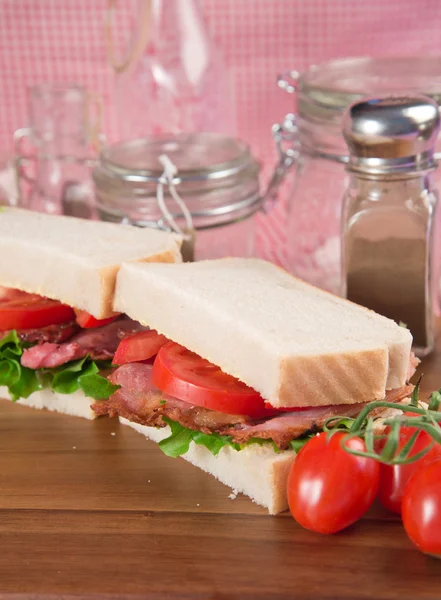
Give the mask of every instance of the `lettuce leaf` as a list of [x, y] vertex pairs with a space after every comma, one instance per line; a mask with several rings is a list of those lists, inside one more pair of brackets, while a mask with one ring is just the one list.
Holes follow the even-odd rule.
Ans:
[[183, 455], [188, 451], [192, 441], [196, 444], [205, 446], [215, 457], [224, 446], [229, 446], [238, 451], [251, 444], [256, 444], [263, 445], [272, 444], [275, 452], [282, 452], [274, 443], [272, 439], [251, 438], [245, 443], [241, 444], [233, 442], [232, 437], [216, 433], [208, 434], [189, 429], [174, 421], [164, 416], [163, 420], [170, 426], [171, 432], [170, 436], [159, 442], [159, 446], [164, 453], [169, 456], [175, 458]]
[[165, 439], [159, 442], [159, 446], [166, 455], [176, 458], [184, 454], [189, 450], [190, 444], [193, 440], [197, 444], [205, 446], [215, 457], [226, 444], [240, 451], [241, 446], [232, 442], [231, 436], [225, 436], [215, 433], [207, 434], [187, 428], [176, 422], [164, 416], [163, 419], [170, 427], [171, 431], [171, 435]]
[[298, 438], [293, 440], [292, 439], [290, 443], [291, 449], [292, 449], [297, 453], [301, 450], [306, 443], [313, 437], [317, 435], [316, 433], [312, 433]]
[[110, 366], [109, 361], [101, 361], [98, 363], [87, 356], [85, 357], [65, 364], [53, 369], [43, 369], [38, 372], [40, 376], [45, 382], [45, 387], [49, 387], [57, 393], [64, 394], [70, 394], [80, 389], [87, 396], [97, 400], [106, 399], [117, 390], [119, 386], [112, 385], [107, 379], [99, 374], [100, 369], [107, 368]]
[[113, 385], [99, 374], [100, 370], [110, 366], [110, 361], [92, 361], [89, 356], [67, 363], [53, 369], [46, 369], [32, 370], [21, 365], [20, 359], [24, 349], [32, 345], [21, 341], [18, 337], [16, 331], [12, 331], [0, 340], [0, 384], [7, 387], [13, 401], [27, 397], [34, 392], [47, 387], [60, 394], [71, 394], [80, 388], [86, 396], [97, 400], [106, 399], [119, 387]]
[[11, 331], [4, 337], [0, 341], [0, 385], [7, 387], [13, 401], [17, 401], [20, 397], [26, 398], [32, 393], [43, 388], [39, 380], [35, 371], [22, 366], [20, 362], [20, 358], [26, 345], [21, 342], [15, 331]]
[[163, 419], [169, 426], [171, 430], [171, 435], [165, 439], [159, 442], [159, 446], [166, 455], [176, 458], [186, 453], [189, 449], [192, 439], [193, 431], [184, 427], [178, 423], [167, 418], [168, 417], [163, 417]]

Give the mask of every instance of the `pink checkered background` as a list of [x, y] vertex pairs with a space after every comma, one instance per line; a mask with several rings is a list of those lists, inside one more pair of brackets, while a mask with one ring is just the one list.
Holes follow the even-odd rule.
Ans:
[[[286, 69], [302, 70], [313, 64], [329, 59], [353, 55], [378, 55], [441, 54], [441, 2], [437, 0], [202, 0], [202, 5], [212, 36], [223, 51], [233, 86], [238, 135], [249, 142], [253, 151], [265, 164], [264, 178], [268, 176], [274, 157], [270, 132], [271, 125], [293, 108], [293, 99], [276, 87], [276, 75]], [[103, 21], [107, 0], [0, 0], [0, 159], [11, 153], [11, 138], [14, 130], [27, 124], [27, 108], [26, 87], [45, 81], [75, 81], [102, 95], [105, 106], [105, 129], [110, 140], [116, 137], [117, 123], [114, 105], [114, 74], [106, 60], [103, 38]], [[258, 239], [260, 254], [282, 264], [285, 260], [285, 202], [268, 216], [259, 218]], [[120, 28], [122, 36], [130, 23], [123, 10], [131, 8], [130, 0], [119, 0]]]

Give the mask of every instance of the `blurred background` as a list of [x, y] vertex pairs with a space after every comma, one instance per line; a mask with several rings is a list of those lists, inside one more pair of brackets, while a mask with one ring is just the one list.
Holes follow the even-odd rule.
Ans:
[[[209, 34], [223, 58], [229, 84], [229, 107], [232, 133], [248, 142], [254, 155], [263, 162], [262, 178], [267, 180], [275, 158], [274, 146], [271, 137], [271, 126], [293, 109], [294, 99], [276, 86], [277, 75], [288, 69], [303, 70], [310, 66], [332, 58], [361, 55], [381, 56], [441, 54], [441, 37], [439, 33], [441, 18], [441, 3], [437, 0], [371, 0], [367, 2], [351, 0], [201, 0], [200, 4]], [[0, 157], [4, 162], [11, 153], [13, 131], [28, 123], [28, 101], [26, 90], [30, 86], [47, 81], [77, 82], [102, 97], [104, 110], [104, 131], [109, 141], [117, 141], [120, 137], [115, 92], [116, 73], [109, 63], [103, 30], [108, 0], [0, 0]], [[257, 244], [261, 255], [283, 264], [285, 260], [285, 201], [267, 217], [258, 217]], [[112, 26], [113, 42], [118, 51], [123, 52], [136, 26], [137, 14], [133, 0], [120, 0], [116, 3]]]

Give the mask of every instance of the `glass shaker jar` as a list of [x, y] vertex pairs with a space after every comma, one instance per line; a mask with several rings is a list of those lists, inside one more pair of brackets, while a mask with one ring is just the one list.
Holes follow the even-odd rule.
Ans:
[[427, 97], [412, 95], [377, 98], [357, 102], [350, 106], [344, 118], [344, 135], [350, 150], [350, 157], [347, 169], [350, 179], [344, 202], [342, 229], [343, 291], [347, 298], [406, 325], [413, 335], [415, 350], [423, 356], [433, 348], [434, 335], [433, 302], [436, 298], [436, 283], [439, 277], [438, 257], [434, 247], [439, 237], [438, 195], [433, 185], [432, 176], [437, 167], [434, 157], [434, 147], [440, 124], [438, 105]]
[[[100, 161], [93, 171], [96, 210], [101, 220], [167, 229], [167, 225], [157, 200], [157, 187], [163, 180], [164, 169], [158, 157], [165, 154], [178, 170], [172, 180], [176, 190], [190, 212], [196, 232], [194, 255], [196, 260], [229, 256], [251, 257], [254, 253], [255, 227], [253, 215], [262, 207], [263, 199], [260, 193], [258, 176], [260, 168], [258, 163], [251, 154], [248, 145], [241, 140], [214, 133], [195, 133], [149, 137], [115, 144], [108, 147], [101, 153]], [[185, 230], [185, 215], [164, 186], [165, 192], [164, 198], [166, 207], [178, 225]]]
[[[347, 149], [342, 133], [342, 120], [345, 109], [353, 102], [363, 97], [372, 96], [382, 97], [398, 92], [421, 93], [431, 97], [440, 105], [441, 99], [441, 57], [426, 57], [378, 58], [352, 58], [331, 61], [311, 68], [301, 74], [291, 72], [279, 78], [279, 86], [296, 96], [296, 114], [287, 115], [283, 125], [277, 128], [295, 133], [294, 148], [297, 154], [288, 211], [288, 250], [289, 268], [294, 274], [303, 279], [337, 294], [341, 294], [341, 263], [340, 232], [343, 195], [347, 185], [348, 176], [345, 170], [347, 159]], [[441, 181], [441, 173], [439, 169], [434, 176], [437, 187]]]

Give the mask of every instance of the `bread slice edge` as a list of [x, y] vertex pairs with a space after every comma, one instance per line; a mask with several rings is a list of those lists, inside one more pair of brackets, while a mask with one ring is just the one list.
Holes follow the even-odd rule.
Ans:
[[[97, 416], [90, 406], [96, 402], [93, 398], [86, 397], [82, 391], [78, 390], [71, 394], [60, 394], [48, 389], [44, 389], [33, 393], [27, 398], [21, 398], [14, 403], [24, 406], [36, 409], [43, 409], [67, 415], [79, 417], [90, 420], [94, 420]], [[0, 399], [11, 400], [11, 396], [6, 386], [0, 386]]]
[[[295, 451], [289, 450], [276, 453], [270, 444], [266, 445], [252, 444], [239, 451], [235, 450], [229, 446], [224, 446], [216, 456], [203, 446], [191, 442], [189, 451], [181, 457], [187, 461], [206, 472], [212, 475], [219, 481], [233, 490], [233, 494], [243, 493], [256, 503], [268, 509], [269, 514], [275, 515], [288, 509], [287, 492], [287, 480], [289, 471], [296, 455]], [[150, 440], [157, 443], [170, 435], [170, 427], [158, 428], [141, 425], [119, 416], [120, 423], [127, 425]]]

